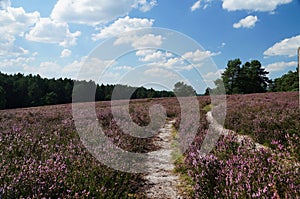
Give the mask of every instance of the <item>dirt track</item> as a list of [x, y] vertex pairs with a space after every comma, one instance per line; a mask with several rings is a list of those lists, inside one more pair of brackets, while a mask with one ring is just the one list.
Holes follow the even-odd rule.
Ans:
[[171, 145], [172, 141], [172, 135], [173, 125], [175, 122], [175, 120], [171, 120], [165, 124], [165, 126], [161, 129], [159, 133], [155, 139], [154, 144], [161, 149], [156, 151], [149, 153], [149, 158], [146, 163], [149, 168], [149, 172], [144, 176], [146, 181], [142, 189], [143, 189], [147, 198], [172, 199], [185, 198], [180, 195], [178, 187], [180, 183], [179, 177], [173, 172], [174, 166], [172, 159], [172, 152], [173, 150]]

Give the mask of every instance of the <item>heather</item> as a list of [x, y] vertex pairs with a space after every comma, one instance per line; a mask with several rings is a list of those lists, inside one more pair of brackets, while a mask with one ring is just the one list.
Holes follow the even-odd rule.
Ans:
[[[188, 174], [192, 182], [193, 190], [190, 197], [197, 198], [297, 198], [300, 190], [299, 169], [299, 161], [295, 158], [296, 144], [298, 139], [299, 119], [298, 99], [295, 93], [270, 93], [266, 94], [240, 95], [228, 96], [227, 113], [225, 122], [225, 126], [241, 133], [247, 132], [254, 140], [248, 139], [240, 140], [237, 135], [232, 134], [226, 135], [221, 135], [216, 145], [210, 153], [206, 154], [200, 153], [200, 148], [205, 137], [209, 132], [208, 128], [209, 124], [206, 120], [201, 120], [201, 124], [197, 136], [182, 162], [177, 164], [177, 171]], [[261, 125], [251, 121], [254, 119], [261, 121], [272, 118], [281, 119], [277, 124], [275, 119], [265, 122]], [[222, 112], [216, 106], [213, 113], [214, 117], [220, 120]], [[269, 143], [269, 147], [257, 148], [255, 142], [258, 140], [263, 143]], [[282, 138], [278, 132], [287, 133]], [[255, 135], [261, 135], [259, 140]]]
[[[83, 145], [76, 131], [71, 111], [71, 105], [60, 105], [56, 106], [49, 106], [34, 108], [10, 110], [0, 111], [0, 122], [1, 120], [0, 132], [1, 147], [0, 166], [1, 170], [0, 187], [4, 190], [3, 198], [18, 198], [22, 197], [37, 198], [105, 198], [125, 198], [138, 190], [139, 184], [143, 181], [140, 174], [133, 174], [114, 170], [104, 165], [91, 155]], [[96, 104], [97, 115], [98, 119], [105, 128], [105, 133], [116, 143], [125, 150], [137, 152], [146, 152], [150, 150], [152, 146], [148, 139], [135, 139], [122, 133], [117, 127], [114, 120], [112, 118], [108, 103], [104, 102]], [[147, 123], [147, 118], [143, 111], [147, 111], [147, 108], [142, 109], [140, 103], [131, 106], [133, 112], [132, 116], [137, 121], [141, 123]], [[135, 117], [135, 109], [142, 117]]]
[[[283, 92], [281, 93], [249, 94], [247, 95], [229, 95], [227, 101], [227, 109], [225, 123], [225, 127], [241, 134], [249, 135], [257, 142], [274, 149], [276, 146], [272, 144], [272, 141], [278, 142], [285, 149], [289, 152], [296, 158], [299, 160], [300, 156], [300, 148], [299, 144], [300, 132], [300, 125], [299, 92]], [[217, 110], [213, 113], [216, 118], [221, 115]]]
[[238, 143], [234, 136], [221, 137], [215, 149], [211, 153], [200, 157], [196, 150], [191, 150], [188, 155], [185, 161], [188, 173], [195, 183], [194, 188], [194, 197], [197, 198], [296, 198], [300, 187], [299, 184], [299, 165], [284, 160], [283, 154], [276, 155], [272, 154], [266, 150], [262, 149], [258, 151], [253, 150], [253, 144], [249, 143]]
[[[235, 131], [239, 134], [249, 135], [253, 140], [239, 140], [237, 135], [221, 135], [210, 153], [204, 154], [200, 152], [205, 138], [212, 133], [206, 118], [206, 112], [212, 109], [214, 118], [221, 121], [222, 113], [216, 104], [210, 106], [211, 100], [209, 96], [198, 97], [199, 112], [195, 109], [186, 114], [180, 105], [183, 99], [187, 108], [195, 106], [189, 98], [174, 98], [131, 100], [129, 107], [130, 118], [137, 124], [144, 127], [151, 123], [149, 112], [153, 105], [158, 104], [164, 107], [167, 118], [176, 120], [174, 127], [178, 132], [174, 139], [183, 138], [187, 140], [180, 140], [181, 144], [188, 143], [192, 139], [192, 143], [182, 155], [177, 157], [175, 170], [180, 173], [187, 186], [193, 189], [189, 191], [191, 198], [297, 198], [300, 189], [299, 170], [299, 103], [297, 93], [267, 93], [265, 94], [233, 95], [227, 96], [227, 114], [225, 120], [225, 127]], [[85, 147], [76, 130], [70, 104], [0, 111], [0, 154], [0, 187], [4, 191], [3, 198], [122, 198], [145, 197], [140, 190], [144, 180], [143, 175], [118, 171], [106, 166], [95, 158]], [[142, 138], [134, 137], [124, 131], [118, 124], [118, 119], [124, 124], [126, 129], [130, 129], [130, 122], [127, 118], [115, 118], [111, 107], [111, 102], [96, 102], [96, 118], [106, 135], [113, 144], [127, 151], [139, 153], [144, 153], [160, 149], [153, 144], [153, 138]], [[117, 112], [121, 116], [125, 111], [126, 100], [114, 101]], [[263, 144], [265, 148], [256, 149], [255, 142]], [[195, 138], [191, 130], [196, 128], [197, 133]], [[119, 162], [120, 166], [126, 167], [126, 162]], [[196, 112], [200, 117], [192, 117]], [[114, 160], [113, 153], [111, 157], [106, 157]]]

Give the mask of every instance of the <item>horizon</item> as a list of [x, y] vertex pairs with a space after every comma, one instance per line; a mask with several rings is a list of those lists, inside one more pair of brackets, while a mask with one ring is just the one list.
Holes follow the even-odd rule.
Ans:
[[[243, 64], [248, 61], [259, 60], [264, 68], [270, 73], [268, 78], [275, 79], [290, 71], [295, 71], [298, 64], [297, 51], [300, 44], [300, 31], [295, 19], [300, 18], [300, 1], [292, 0], [277, 0], [272, 4], [268, 2], [257, 2], [252, 0], [247, 4], [241, 0], [231, 1], [191, 0], [184, 2], [178, 1], [138, 0], [115, 2], [89, 0], [77, 1], [62, 0], [45, 2], [37, 4], [32, 0], [23, 0], [17, 1], [1, 0], [0, 5], [0, 16], [3, 36], [0, 40], [0, 72], [8, 74], [38, 74], [44, 78], [67, 78], [76, 79], [83, 64], [95, 49], [112, 37], [117, 37], [119, 34], [141, 28], [162, 28], [175, 31], [188, 37], [200, 45], [201, 49], [190, 48], [179, 41], [177, 45], [182, 45], [182, 54], [177, 55], [162, 48], [166, 39], [159, 34], [150, 34], [144, 35], [142, 42], [150, 43], [158, 48], [154, 50], [139, 50], [140, 44], [135, 43], [139, 38], [126, 38], [125, 44], [133, 46], [137, 50], [116, 59], [102, 60], [101, 64], [112, 64], [110, 68], [100, 84], [118, 84], [121, 78], [142, 65], [146, 68], [139, 73], [144, 74], [148, 81], [154, 83], [161, 77], [173, 78], [171, 71], [180, 71], [186, 80], [191, 81], [194, 88], [198, 93], [203, 93], [224, 70], [229, 60], [240, 58]], [[207, 72], [201, 75], [201, 79], [195, 75], [187, 61], [192, 60], [198, 61], [194, 68], [201, 70], [202, 62], [205, 58], [217, 66], [217, 70]], [[167, 88], [179, 80], [175, 78], [163, 84]], [[141, 85], [128, 85], [132, 86], [141, 87]]]

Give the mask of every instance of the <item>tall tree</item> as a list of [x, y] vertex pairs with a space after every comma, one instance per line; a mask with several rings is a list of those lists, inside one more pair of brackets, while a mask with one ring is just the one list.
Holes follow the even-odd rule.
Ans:
[[[96, 93], [95, 97], [97, 101], [104, 100], [110, 100], [115, 87], [115, 85], [97, 85], [92, 81], [78, 81], [79, 87], [76, 87], [73, 91], [74, 81], [66, 78], [52, 79], [41, 78], [39, 75], [31, 75], [25, 76], [19, 73], [14, 75], [8, 75], [0, 72], [0, 109], [9, 108], [14, 108], [34, 106], [53, 104], [69, 103], [72, 102], [72, 94], [80, 91], [82, 96], [81, 101], [92, 100], [85, 97], [90, 93], [86, 92], [90, 89], [93, 90], [96, 88]], [[157, 91], [153, 89], [139, 88], [123, 85], [117, 85], [120, 89], [118, 99], [122, 99], [126, 98], [126, 93], [136, 90], [131, 97], [132, 98], [163, 97], [174, 96], [174, 93], [170, 91]]]
[[173, 90], [176, 96], [179, 97], [192, 96], [196, 95], [196, 93], [192, 86], [188, 85], [183, 82], [178, 82], [174, 85], [174, 89]]
[[275, 79], [274, 82], [274, 86], [273, 90], [276, 91], [298, 91], [299, 89], [299, 75], [298, 71], [293, 72], [291, 71], [290, 71], [286, 74], [285, 74], [281, 77]]
[[226, 93], [228, 94], [245, 93], [257, 93], [266, 92], [270, 81], [267, 76], [268, 72], [262, 67], [261, 63], [257, 60], [253, 60], [250, 62], [246, 62], [241, 68], [241, 63], [240, 59], [229, 60], [226, 69], [222, 74], [221, 79], [217, 79], [214, 83], [215, 83], [216, 87], [213, 91], [219, 90], [222, 82], [223, 81]]
[[270, 72], [265, 71], [261, 64], [258, 60], [253, 60], [250, 62], [246, 62], [242, 67], [240, 71], [239, 79], [240, 83], [240, 89], [241, 93], [257, 93], [266, 92], [267, 90], [268, 84], [270, 81], [268, 77], [266, 75]]
[[223, 81], [226, 91], [226, 93], [231, 94], [240, 92], [239, 85], [239, 79], [240, 67], [241, 63], [240, 59], [236, 59], [232, 60], [229, 60], [226, 67], [224, 72], [223, 72], [221, 77]]
[[4, 89], [0, 86], [0, 109], [1, 109], [5, 108], [6, 104], [6, 94]]

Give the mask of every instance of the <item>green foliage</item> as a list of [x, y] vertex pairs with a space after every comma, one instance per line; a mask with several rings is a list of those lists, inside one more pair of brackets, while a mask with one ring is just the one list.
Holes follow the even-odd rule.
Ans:
[[6, 95], [4, 90], [0, 85], [0, 109], [4, 108], [6, 104]]
[[56, 93], [52, 91], [48, 93], [46, 93], [46, 94], [42, 99], [43, 102], [47, 105], [52, 105], [57, 103], [57, 99], [58, 97]]
[[299, 75], [298, 71], [294, 71], [296, 72], [289, 71], [286, 75], [285, 73], [282, 77], [274, 79], [273, 91], [298, 91], [299, 89]]
[[[52, 79], [41, 78], [39, 75], [31, 75], [25, 76], [20, 73], [13, 75], [2, 74], [0, 71], [0, 109], [11, 108], [17, 108], [35, 106], [59, 104], [70, 103], [72, 102], [72, 97], [74, 81], [66, 78]], [[81, 87], [95, 89], [95, 100], [98, 101], [110, 100], [115, 87], [118, 86], [120, 93], [115, 99], [124, 99], [129, 97], [124, 94], [131, 92], [131, 99], [149, 98], [168, 97], [174, 96], [174, 93], [169, 91], [157, 91], [153, 89], [147, 89], [143, 87], [138, 88], [121, 85], [97, 85], [92, 81], [79, 81], [78, 83]], [[84, 96], [88, 94], [86, 89], [80, 89], [84, 92], [83, 94], [82, 101], [89, 101], [94, 99], [84, 99]]]
[[239, 87], [240, 73], [240, 67], [241, 63], [240, 59], [236, 59], [234, 60], [229, 60], [226, 68], [222, 75], [222, 79], [227, 93], [233, 94], [234, 93], [238, 93], [240, 89]]
[[192, 86], [188, 85], [183, 82], [178, 82], [174, 85], [174, 89], [173, 90], [176, 96], [179, 97], [195, 96], [196, 94], [196, 93]]
[[207, 90], [206, 93], [210, 92], [214, 93], [221, 89], [224, 83], [225, 90], [227, 94], [232, 94], [245, 93], [243, 94], [252, 93], [259, 93], [266, 92], [270, 81], [268, 77], [266, 76], [268, 73], [262, 66], [258, 60], [252, 60], [251, 62], [247, 62], [241, 66], [242, 62], [239, 59], [229, 60], [227, 66], [222, 74], [221, 79], [217, 79], [215, 82], [216, 87], [215, 89]]

